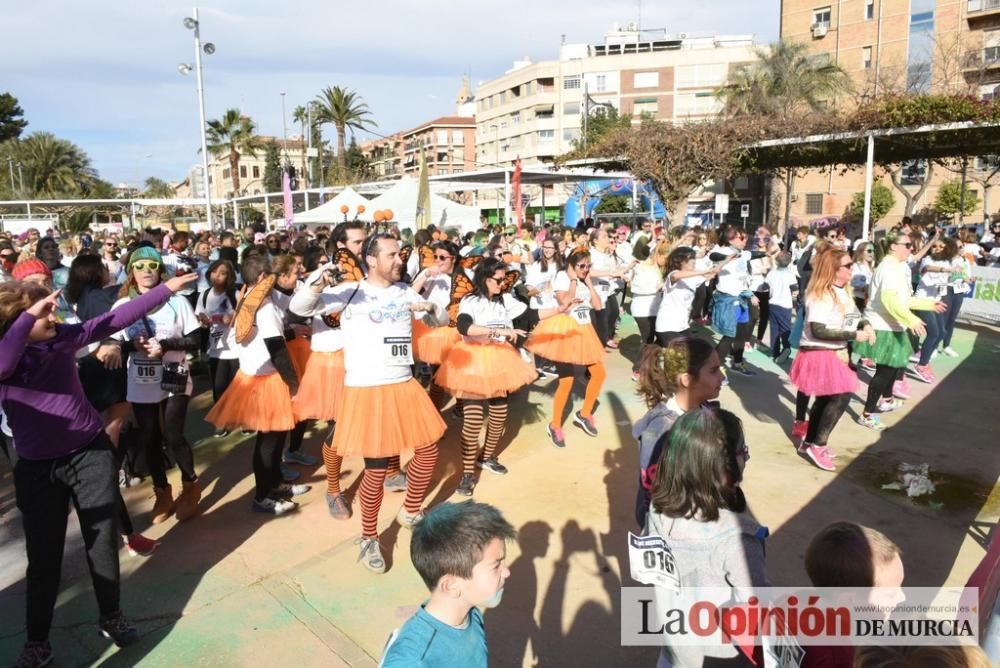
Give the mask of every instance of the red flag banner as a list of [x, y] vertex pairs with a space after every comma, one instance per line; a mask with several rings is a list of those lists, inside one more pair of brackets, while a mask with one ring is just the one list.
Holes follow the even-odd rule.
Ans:
[[515, 161], [515, 167], [512, 180], [512, 197], [514, 201], [514, 212], [518, 233], [521, 230], [523, 218], [522, 211], [522, 187], [521, 178], [522, 170], [520, 158]]

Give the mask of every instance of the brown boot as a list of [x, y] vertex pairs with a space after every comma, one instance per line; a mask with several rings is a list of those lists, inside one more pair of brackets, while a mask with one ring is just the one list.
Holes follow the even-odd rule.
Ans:
[[174, 503], [171, 486], [169, 484], [162, 488], [154, 488], [155, 496], [155, 501], [151, 515], [151, 523], [156, 524], [161, 523], [167, 519], [174, 510]]
[[191, 482], [184, 482], [182, 491], [177, 500], [176, 505], [176, 516], [179, 521], [184, 521], [193, 517], [198, 513], [198, 505], [201, 495], [200, 483], [196, 480]]

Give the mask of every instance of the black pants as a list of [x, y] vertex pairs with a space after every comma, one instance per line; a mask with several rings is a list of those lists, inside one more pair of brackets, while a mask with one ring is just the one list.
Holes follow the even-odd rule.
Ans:
[[[187, 408], [190, 398], [185, 395], [174, 395], [158, 404], [131, 404], [138, 424], [140, 442], [144, 447], [148, 465], [154, 486], [162, 489], [168, 484], [162, 448], [164, 442], [181, 472], [183, 482], [191, 482], [196, 480], [192, 447], [185, 439], [184, 430]], [[161, 431], [161, 417], [163, 426]]]
[[758, 299], [759, 303], [758, 324], [756, 337], [759, 341], [763, 340], [764, 333], [769, 323], [769, 291], [765, 291], [761, 292], [755, 291], [754, 294]]
[[239, 368], [239, 359], [221, 359], [212, 357], [209, 361], [213, 393], [213, 401], [218, 402], [221, 397], [234, 379]]
[[797, 390], [796, 397], [795, 420], [799, 422], [806, 420], [809, 408], [810, 396], [800, 391]]
[[718, 344], [716, 350], [720, 360], [724, 363], [725, 357], [731, 353], [732, 357], [732, 363], [736, 364], [743, 361], [744, 349], [746, 343], [753, 329], [754, 322], [752, 318], [749, 322], [736, 324], [736, 337], [723, 336]]
[[825, 446], [834, 428], [846, 410], [852, 393], [841, 393], [843, 394], [820, 396], [816, 397], [809, 415], [809, 425], [806, 436], [805, 441], [814, 445]]
[[283, 483], [281, 471], [281, 457], [287, 431], [280, 431], [276, 432], [257, 432], [253, 457], [253, 468], [255, 480], [255, 498], [260, 501], [269, 496], [273, 490]]
[[102, 431], [86, 448], [71, 455], [49, 460], [18, 459], [14, 473], [16, 504], [22, 516], [28, 559], [26, 578], [26, 620], [28, 641], [44, 641], [48, 639], [55, 604], [59, 589], [70, 501], [76, 510], [84, 542], [92, 583], [102, 618], [119, 612], [120, 589], [117, 466], [113, 446]]
[[621, 308], [619, 302], [619, 294], [615, 293], [607, 297], [607, 302], [605, 308], [607, 314], [608, 332], [608, 340], [614, 339], [620, 317]]
[[708, 303], [708, 297], [709, 289], [707, 283], [701, 283], [696, 289], [691, 311], [691, 319], [696, 319], [704, 317]]
[[305, 434], [307, 427], [314, 423], [314, 420], [305, 420], [296, 423], [295, 427], [289, 432], [289, 452], [297, 452], [301, 447], [303, 443]]
[[875, 373], [869, 384], [864, 411], [867, 414], [876, 413], [878, 404], [880, 398], [888, 398], [892, 396], [892, 387], [897, 378], [897, 372], [901, 370], [882, 364], [877, 364]]
[[637, 373], [646, 345], [656, 342], [656, 332], [654, 331], [655, 323], [655, 315], [653, 316], [640, 316], [634, 317], [639, 330], [640, 342], [640, 352], [632, 366], [632, 371]]

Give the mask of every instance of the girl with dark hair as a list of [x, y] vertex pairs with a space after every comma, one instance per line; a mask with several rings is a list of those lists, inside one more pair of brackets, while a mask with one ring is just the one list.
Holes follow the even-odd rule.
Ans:
[[534, 328], [526, 346], [531, 352], [555, 363], [559, 380], [554, 399], [552, 417], [548, 427], [548, 433], [555, 447], [565, 447], [565, 437], [562, 429], [563, 415], [571, 393], [575, 374], [585, 370], [589, 375], [582, 408], [573, 415], [573, 422], [591, 436], [596, 437], [598, 433], [592, 412], [606, 375], [603, 362], [605, 354], [603, 345], [596, 335], [590, 311], [601, 308], [602, 302], [589, 276], [591, 265], [590, 253], [585, 249], [576, 249], [569, 256], [565, 270], [558, 273], [553, 280], [552, 287], [561, 312], [544, 320]]
[[751, 306], [758, 306], [758, 299], [750, 289], [751, 272], [750, 267], [751, 253], [745, 250], [747, 242], [746, 232], [742, 228], [731, 227], [719, 238], [719, 243], [710, 254], [710, 258], [716, 262], [733, 258], [730, 262], [720, 268], [717, 285], [712, 302], [712, 324], [721, 336], [717, 348], [721, 361], [732, 355], [729, 369], [744, 376], [757, 375], [743, 361], [744, 350], [753, 328]]
[[636, 498], [636, 518], [639, 526], [643, 526], [649, 503], [653, 477], [668, 433], [677, 417], [690, 410], [696, 409], [717, 398], [721, 389], [723, 377], [719, 358], [711, 342], [695, 337], [674, 338], [666, 347], [651, 344], [644, 352], [641, 364], [638, 392], [649, 410], [634, 425], [632, 433], [639, 443], [639, 482]]
[[[434, 263], [417, 274], [412, 283], [413, 289], [425, 299], [445, 309], [450, 305], [454, 282], [453, 273], [466, 271], [459, 265], [459, 253], [457, 248], [452, 242], [435, 242], [431, 247]], [[421, 320], [413, 320], [413, 344], [416, 359], [432, 367], [432, 374], [443, 362], [451, 348], [462, 339], [455, 326], [450, 322], [437, 326], [431, 326]], [[440, 388], [431, 387], [435, 405], [440, 405], [441, 397]]]
[[632, 372], [632, 381], [638, 381], [639, 363], [645, 346], [655, 341], [655, 327], [656, 314], [660, 303], [667, 258], [668, 246], [664, 243], [658, 244], [652, 251], [643, 237], [633, 247], [633, 255], [639, 262], [633, 269], [630, 285], [631, 296], [630, 311], [638, 326], [640, 339], [640, 354], [633, 363]]
[[[918, 297], [946, 300], [949, 294], [949, 285], [952, 280], [952, 261], [958, 254], [957, 244], [951, 238], [935, 237], [932, 243], [930, 252], [919, 263], [920, 278], [914, 295]], [[937, 347], [944, 340], [947, 311], [940, 314], [934, 311], [920, 311], [918, 315], [925, 324], [927, 334], [921, 345], [913, 372], [924, 383], [932, 383], [936, 381], [936, 377], [928, 364], [937, 352]]]
[[[207, 328], [209, 336], [209, 365], [212, 382], [213, 402], [217, 402], [231, 383], [239, 368], [238, 355], [233, 341], [230, 336], [231, 326], [237, 302], [235, 293], [236, 277], [235, 269], [229, 261], [220, 259], [211, 264], [205, 274], [210, 288], [200, 294], [196, 304], [195, 314], [202, 326]], [[226, 437], [230, 432], [225, 429], [218, 429], [213, 436], [220, 438]]]
[[[463, 474], [457, 492], [470, 497], [476, 484], [474, 474], [475, 465], [496, 474], [506, 474], [508, 469], [497, 461], [497, 448], [505, 429], [509, 394], [533, 381], [538, 376], [532, 365], [524, 361], [511, 344], [526, 332], [514, 327], [513, 321], [527, 309], [527, 305], [506, 293], [507, 268], [503, 261], [495, 258], [485, 258], [476, 268], [473, 283], [476, 290], [460, 302], [456, 328], [463, 338], [451, 348], [435, 376], [435, 382], [462, 402], [463, 427], [461, 439], [462, 445]], [[479, 437], [486, 413], [488, 417], [484, 451], [479, 458]]]
[[737, 257], [735, 254], [728, 256], [721, 265], [703, 270], [695, 270], [696, 250], [686, 246], [681, 246], [674, 249], [666, 259], [664, 270], [663, 294], [656, 314], [655, 329], [657, 342], [662, 346], [666, 345], [671, 339], [688, 334], [690, 317], [697, 287], [704, 282], [713, 278], [727, 265]]
[[[747, 513], [747, 503], [740, 485], [750, 455], [739, 419], [728, 411], [703, 408], [689, 412], [676, 419], [657, 466], [652, 489], [652, 496], [644, 534], [663, 538], [666, 544], [662, 558], [674, 564], [680, 588], [687, 591], [697, 588], [728, 588], [731, 600], [746, 602], [756, 588], [769, 586], [765, 564], [764, 542], [769, 532]], [[661, 650], [661, 663], [674, 666], [749, 665], [736, 644], [669, 645]]]
[[950, 357], [957, 357], [958, 353], [950, 346], [957, 318], [964, 302], [964, 298], [970, 291], [970, 278], [972, 266], [966, 256], [959, 252], [957, 243], [951, 238], [945, 239], [946, 251], [950, 253], [950, 249], [953, 244], [955, 253], [951, 256], [949, 281], [942, 299], [948, 308], [942, 316], [943, 324], [942, 353]]

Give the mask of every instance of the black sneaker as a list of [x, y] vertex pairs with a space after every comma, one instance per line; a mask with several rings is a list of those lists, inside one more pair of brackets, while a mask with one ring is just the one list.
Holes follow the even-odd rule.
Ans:
[[112, 641], [119, 647], [123, 647], [133, 643], [139, 639], [139, 634], [135, 627], [131, 625], [121, 612], [102, 619], [99, 624], [99, 629], [100, 635]]
[[537, 371], [542, 378], [554, 378], [559, 376], [554, 366], [544, 365], [537, 367]]
[[477, 467], [487, 470], [495, 474], [503, 475], [508, 473], [508, 469], [497, 461], [495, 457], [493, 457], [486, 459], [477, 461]]
[[14, 668], [40, 668], [48, 665], [52, 662], [54, 658], [49, 641], [28, 641], [25, 644], [19, 657], [14, 665]]
[[213, 435], [214, 438], [226, 438], [231, 432], [226, 429], [218, 429]]
[[564, 434], [563, 430], [560, 428], [554, 427], [550, 424], [547, 428], [548, 434], [554, 446], [559, 448], [563, 448], [566, 446]]
[[475, 477], [471, 474], [463, 474], [457, 489], [456, 488], [456, 493], [463, 496], [472, 496], [475, 486]]
[[292, 484], [284, 483], [273, 489], [269, 496], [276, 499], [287, 499], [296, 496], [304, 495], [311, 489], [311, 485], [299, 484]]
[[590, 436], [595, 437], [599, 434], [598, 433], [593, 416], [588, 418], [583, 416], [579, 410], [574, 415], [573, 422], [578, 426], [586, 433]]
[[729, 366], [729, 369], [733, 372], [746, 377], [752, 377], [756, 375], [756, 372], [751, 369], [743, 362], [734, 363]]

